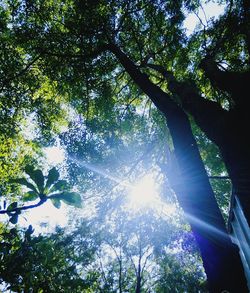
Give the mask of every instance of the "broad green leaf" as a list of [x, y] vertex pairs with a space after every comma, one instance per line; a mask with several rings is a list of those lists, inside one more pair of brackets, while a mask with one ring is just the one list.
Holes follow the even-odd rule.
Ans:
[[27, 230], [25, 231], [25, 235], [26, 237], [32, 235], [34, 232], [34, 230], [32, 226], [33, 225], [29, 225]]
[[26, 174], [27, 174], [31, 177], [32, 172], [34, 171], [34, 167], [31, 165], [26, 165], [24, 169]]
[[10, 211], [16, 208], [17, 208], [17, 202], [15, 202], [11, 203], [8, 207], [7, 210]]
[[32, 191], [29, 191], [24, 195], [23, 200], [24, 202], [28, 201], [32, 201], [38, 198], [39, 196], [40, 195], [36, 192]]
[[50, 192], [61, 191], [66, 191], [69, 187], [69, 186], [66, 180], [59, 180], [59, 181], [55, 183], [53, 187], [51, 188]]
[[46, 184], [45, 189], [47, 189], [59, 179], [59, 173], [54, 166], [53, 168], [49, 170], [48, 176]]
[[51, 201], [54, 206], [58, 209], [62, 206], [61, 205], [60, 199], [55, 198], [51, 198]]
[[16, 178], [18, 179], [13, 179], [8, 182], [13, 183], [17, 183], [25, 186], [34, 191], [34, 192], [38, 192], [36, 188], [33, 184], [29, 182], [24, 178]]
[[42, 171], [39, 169], [35, 169], [31, 166], [27, 165], [29, 166], [26, 166], [25, 171], [36, 184], [37, 185], [40, 192], [43, 192], [44, 186], [44, 177]]
[[53, 194], [52, 193], [51, 198], [54, 199], [59, 199], [66, 203], [66, 204], [74, 206], [80, 208], [82, 207], [81, 202], [81, 198], [80, 194], [79, 194], [75, 192], [61, 192], [63, 193]]
[[44, 188], [44, 178], [43, 174], [41, 170], [34, 170], [34, 171], [33, 175], [34, 174], [32, 179], [37, 185], [40, 192], [43, 192]]
[[81, 202], [81, 198], [80, 194], [79, 194], [75, 192], [63, 192], [62, 195], [62, 200], [66, 203], [73, 206], [80, 208], [82, 207]]

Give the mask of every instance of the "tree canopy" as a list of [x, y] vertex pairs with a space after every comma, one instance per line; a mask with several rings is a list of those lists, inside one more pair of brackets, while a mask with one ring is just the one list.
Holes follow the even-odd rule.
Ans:
[[[19, 0], [1, 0], [0, 5], [0, 123], [0, 175], [1, 215], [7, 215], [1, 229], [1, 253], [3, 261], [0, 278], [15, 291], [60, 292], [69, 288], [74, 292], [141, 292], [205, 292], [205, 276], [200, 263], [200, 255], [207, 279], [207, 287], [210, 292], [247, 292], [247, 284], [238, 250], [231, 240], [226, 226], [231, 192], [238, 197], [249, 225], [250, 158], [248, 132], [249, 119], [248, 96], [250, 37], [250, 3], [246, 0], [203, 1], [121, 0], [65, 0], [61, 1]], [[18, 229], [18, 220], [26, 211], [44, 204], [49, 199], [57, 209], [63, 203], [69, 204], [73, 214], [70, 228], [54, 234], [35, 236], [31, 226], [26, 232]], [[135, 184], [149, 174], [157, 185], [165, 215], [159, 215], [159, 207], [133, 208], [128, 206], [128, 195]], [[43, 148], [59, 142], [66, 154], [62, 166], [48, 166]], [[217, 17], [206, 17], [206, 7], [213, 2], [224, 7], [224, 13]], [[172, 205], [183, 210], [188, 226], [176, 211], [176, 224], [172, 223], [166, 205]], [[189, 15], [195, 15], [198, 23], [192, 32], [187, 32], [186, 23]], [[82, 206], [84, 211], [83, 224], [75, 223], [74, 218], [81, 218]], [[19, 268], [14, 265], [18, 257], [23, 266]], [[48, 271], [48, 284], [41, 278]], [[86, 249], [81, 248], [82, 237], [86, 243]], [[37, 271], [36, 278], [31, 278], [32, 271]], [[56, 263], [61, 263], [61, 271], [56, 268]], [[42, 273], [36, 266], [40, 261]], [[145, 188], [149, 188], [144, 180]]]

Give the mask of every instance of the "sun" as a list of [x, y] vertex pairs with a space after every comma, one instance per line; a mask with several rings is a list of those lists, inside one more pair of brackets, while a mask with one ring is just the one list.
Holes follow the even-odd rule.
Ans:
[[156, 181], [154, 173], [149, 173], [141, 178], [132, 185], [129, 185], [128, 189], [127, 198], [126, 209], [127, 209], [134, 213], [135, 212], [137, 213], [138, 211], [143, 212], [147, 211], [148, 209], [152, 210], [159, 215], [163, 217], [171, 218], [178, 213], [177, 207], [175, 203], [173, 203], [163, 200], [160, 193], [160, 186], [161, 182]]
[[58, 164], [62, 163], [65, 159], [65, 154], [64, 150], [60, 147], [56, 146], [51, 146], [53, 147], [48, 147], [44, 149], [45, 154], [47, 158], [48, 163], [52, 164]]
[[159, 200], [159, 196], [156, 184], [152, 174], [148, 174], [143, 177], [137, 182], [129, 188], [128, 196], [129, 206], [135, 208], [144, 207], [148, 207], [153, 204]]

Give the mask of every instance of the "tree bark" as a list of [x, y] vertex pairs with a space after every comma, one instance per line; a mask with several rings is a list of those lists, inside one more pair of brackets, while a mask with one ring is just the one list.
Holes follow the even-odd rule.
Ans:
[[244, 103], [248, 95], [248, 83], [250, 79], [250, 74], [248, 71], [244, 72], [237, 72], [223, 71], [219, 69], [216, 63], [212, 58], [206, 57], [202, 61], [200, 65], [201, 69], [203, 69], [206, 75], [214, 87], [223, 91], [225, 91], [232, 95], [232, 97], [235, 103], [238, 104]]
[[139, 262], [139, 264], [136, 278], [136, 293], [141, 293], [141, 267]]
[[140, 234], [139, 245], [139, 255], [137, 271], [136, 276], [136, 293], [141, 293], [141, 288], [142, 274], [141, 263], [142, 257], [141, 240], [141, 236]]
[[218, 146], [232, 182], [235, 193], [239, 198], [246, 218], [250, 228], [250, 152], [249, 129], [249, 113], [243, 113], [246, 111], [241, 111], [238, 109], [229, 111], [229, 117], [226, 121], [227, 125], [224, 132], [224, 139]]
[[[250, 72], [221, 72], [216, 66], [214, 60], [205, 60], [202, 67], [212, 84], [214, 84], [221, 89], [228, 92], [235, 103], [234, 107], [228, 111], [228, 114], [221, 120], [224, 127], [222, 138], [219, 142], [212, 136], [209, 138], [216, 143], [220, 150], [237, 195], [240, 197], [245, 210], [247, 219], [250, 227], [250, 146], [250, 142], [248, 138], [250, 118], [249, 115], [249, 109], [247, 103], [249, 96], [249, 92]], [[202, 122], [197, 121], [199, 126], [207, 133], [206, 129], [212, 129], [207, 120]], [[250, 1], [243, 1], [245, 9], [245, 13], [249, 16], [250, 14]]]
[[171, 72], [166, 71], [164, 67], [159, 65], [153, 64], [147, 64], [147, 67], [151, 68], [159, 72], [164, 76], [168, 83], [167, 85], [169, 90], [180, 98], [180, 105], [187, 113], [191, 114], [194, 119], [196, 123], [206, 134], [209, 139], [216, 143], [220, 143], [224, 136], [226, 120], [228, 116], [228, 111], [224, 110], [219, 104], [213, 101], [205, 99], [200, 95], [196, 86], [192, 81], [187, 82], [185, 81], [179, 82], [174, 76]]
[[[239, 198], [249, 225], [250, 227], [250, 142], [247, 138], [248, 130], [248, 126], [250, 122], [248, 110], [244, 102], [244, 96], [241, 96], [242, 91], [237, 92], [237, 96], [233, 88], [240, 87], [244, 90], [248, 84], [243, 78], [240, 72], [236, 79], [237, 73], [218, 73], [219, 70], [212, 66], [207, 69], [207, 74], [211, 81], [216, 83], [220, 89], [224, 89], [223, 84], [229, 84], [227, 90], [231, 95], [235, 103], [234, 107], [228, 111], [224, 110], [218, 103], [204, 99], [198, 92], [194, 84], [190, 84], [190, 82], [179, 82], [161, 66], [152, 64], [146, 65], [160, 72], [168, 81], [168, 86], [169, 90], [178, 95], [181, 101], [182, 108], [192, 115], [196, 123], [212, 142], [213, 141], [219, 148], [223, 159], [233, 184], [235, 192]], [[246, 72], [243, 77], [250, 79], [250, 75]]]
[[189, 221], [199, 247], [205, 270], [208, 280], [208, 285], [210, 292], [221, 292], [224, 290], [231, 292], [248, 292], [245, 276], [237, 247], [233, 244], [227, 232], [223, 218], [217, 204], [202, 161], [199, 152], [198, 147], [192, 133], [189, 120], [185, 113], [175, 102], [171, 100], [171, 97], [150, 81], [147, 75], [143, 74], [129, 58], [115, 45], [111, 45], [110, 50], [118, 59], [132, 79], [141, 89], [154, 103], [159, 110], [165, 115], [173, 141], [175, 153], [179, 168], [178, 174], [179, 178], [172, 178], [171, 182], [176, 194], [177, 198]]

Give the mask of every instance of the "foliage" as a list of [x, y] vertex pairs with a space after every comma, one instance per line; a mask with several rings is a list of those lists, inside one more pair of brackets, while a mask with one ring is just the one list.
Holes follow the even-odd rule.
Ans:
[[1, 143], [0, 148], [0, 194], [5, 195], [11, 193], [12, 189], [9, 183], [9, 178], [12, 178], [20, 173], [20, 171], [25, 165], [33, 160], [37, 157], [37, 152], [35, 144], [27, 141], [20, 135], [14, 137], [10, 137], [5, 134], [0, 134]]
[[205, 293], [205, 277], [202, 270], [197, 248], [194, 243], [194, 239], [191, 233], [187, 231], [183, 234], [183, 220], [176, 214], [174, 218], [161, 212], [160, 208], [155, 209], [149, 206], [136, 210], [131, 209], [126, 202], [117, 202], [111, 207], [108, 210], [104, 201], [97, 214], [91, 221], [91, 230], [96, 232], [95, 241], [98, 245], [93, 263], [91, 272], [96, 276], [96, 280], [91, 288], [96, 292], [117, 292], [117, 290], [128, 292], [135, 292], [136, 288], [140, 288], [140, 292], [147, 292], [149, 289], [156, 293], [157, 288], [163, 288], [165, 277], [161, 274], [164, 269], [164, 263], [172, 262], [176, 264], [176, 271], [173, 267], [168, 273], [167, 280], [173, 280], [168, 285], [168, 292], [175, 291], [177, 279], [180, 284], [179, 288], [185, 291], [192, 287]]
[[[15, 228], [1, 232], [1, 249], [0, 284], [4, 281], [9, 290], [17, 292], [33, 291], [38, 292], [63, 292], [67, 291], [78, 292], [82, 292], [89, 287], [88, 282], [82, 279], [77, 269], [79, 258], [71, 235], [65, 235], [63, 230], [59, 230], [54, 234], [46, 236], [30, 236], [33, 232], [32, 225], [25, 231], [19, 231]], [[92, 247], [86, 245], [83, 240], [77, 244], [83, 246], [85, 249], [81, 255], [81, 262], [86, 265], [91, 261], [92, 253]]]
[[[87, 0], [39, 1], [3, 0], [0, 5], [0, 175], [1, 195], [5, 194], [2, 212], [9, 215], [11, 224], [16, 224], [21, 211], [27, 207], [34, 208], [49, 199], [57, 209], [64, 202], [75, 207], [82, 207], [80, 194], [71, 191], [72, 184], [89, 199], [85, 205], [101, 216], [94, 228], [102, 234], [88, 236], [91, 241], [95, 241], [99, 247], [90, 267], [84, 267], [74, 255], [79, 270], [69, 269], [72, 259], [68, 258], [76, 242], [67, 252], [61, 244], [66, 242], [62, 234], [27, 239], [14, 231], [3, 234], [9, 250], [2, 252], [4, 262], [1, 268], [6, 282], [10, 283], [14, 290], [34, 290], [44, 292], [60, 292], [70, 287], [68, 281], [73, 275], [75, 292], [80, 292], [88, 280], [92, 285], [83, 289], [95, 292], [115, 292], [119, 286], [119, 277], [121, 266], [119, 257], [105, 260], [105, 247], [121, 253], [123, 259], [122, 274], [122, 287], [131, 292], [135, 290], [138, 272], [134, 267], [140, 243], [146, 251], [149, 246], [153, 251], [148, 259], [159, 266], [160, 275], [155, 286], [156, 292], [165, 292], [203, 290], [203, 277], [196, 257], [182, 267], [182, 253], [169, 255], [164, 250], [168, 245], [169, 238], [159, 233], [169, 228], [166, 222], [146, 215], [125, 221], [127, 214], [116, 208], [125, 202], [123, 183], [132, 182], [137, 176], [150, 171], [166, 171], [163, 167], [167, 165], [169, 174], [175, 157], [173, 144], [164, 118], [119, 63], [109, 46], [115, 44], [133, 61], [137, 68], [161, 89], [168, 93], [179, 106], [185, 107], [181, 97], [171, 90], [170, 81], [147, 65], [157, 64], [172, 72], [179, 85], [195, 83], [195, 88], [206, 101], [213, 101], [227, 111], [235, 108], [235, 102], [231, 94], [223, 90], [206, 76], [201, 66], [205, 59], [211, 56], [224, 72], [246, 73], [249, 69], [249, 17], [244, 9], [244, 1], [216, 1], [228, 4], [223, 15], [218, 19], [209, 19], [206, 24], [202, 23], [188, 36], [184, 27], [185, 13], [199, 13], [203, 1], [163, 1]], [[220, 151], [196, 125], [197, 121], [191, 112], [190, 118], [192, 129], [198, 143], [203, 161], [210, 176], [226, 176], [225, 167]], [[37, 166], [36, 162], [42, 147], [52, 144], [58, 136], [67, 153], [65, 160], [68, 180], [60, 180], [57, 168], [50, 169], [46, 177], [40, 169], [28, 165]], [[231, 185], [229, 181], [211, 181], [221, 210], [227, 215]], [[21, 198], [16, 185], [6, 185], [10, 178], [27, 190]], [[35, 265], [36, 271], [40, 261], [43, 265], [36, 282], [30, 277]], [[152, 273], [149, 269], [142, 278], [145, 282], [142, 291], [154, 285], [147, 282]], [[35, 130], [29, 138], [24, 130], [31, 121], [34, 125]], [[23, 257], [19, 264], [23, 272], [14, 266], [18, 255]], [[42, 278], [44, 273], [51, 281], [48, 288]], [[65, 270], [64, 275], [57, 271], [57, 261]], [[26, 206], [21, 202], [31, 202], [38, 199], [38, 204]], [[165, 178], [157, 180], [166, 186], [170, 182]], [[20, 178], [24, 165], [27, 177]], [[106, 265], [103, 269], [98, 265], [98, 260]], [[136, 236], [140, 241], [132, 243]], [[58, 246], [58, 254], [52, 249]], [[210, 114], [203, 116], [203, 122]], [[126, 243], [119, 241], [122, 236]], [[7, 194], [11, 194], [13, 198], [7, 198]], [[46, 254], [51, 255], [51, 259], [46, 258]], [[199, 111], [199, 107], [195, 104], [194, 108]], [[6, 275], [7, 267], [11, 272]]]
[[31, 205], [24, 206], [20, 206], [17, 201], [10, 203], [6, 208], [6, 200], [5, 202], [3, 210], [0, 210], [0, 214], [7, 214], [10, 218], [10, 222], [15, 225], [18, 221], [18, 216], [21, 214], [22, 210], [25, 210], [37, 207], [41, 205], [49, 199], [53, 204], [56, 208], [60, 208], [62, 201], [69, 205], [79, 208], [81, 207], [81, 197], [78, 193], [70, 191], [70, 188], [66, 180], [59, 180], [59, 173], [55, 168], [49, 169], [48, 176], [44, 176], [40, 169], [36, 169], [30, 165], [25, 166], [25, 171], [32, 181], [31, 182], [25, 178], [18, 178], [10, 180], [11, 183], [18, 183], [30, 190], [23, 195], [22, 202], [33, 201], [39, 199], [38, 203]]

